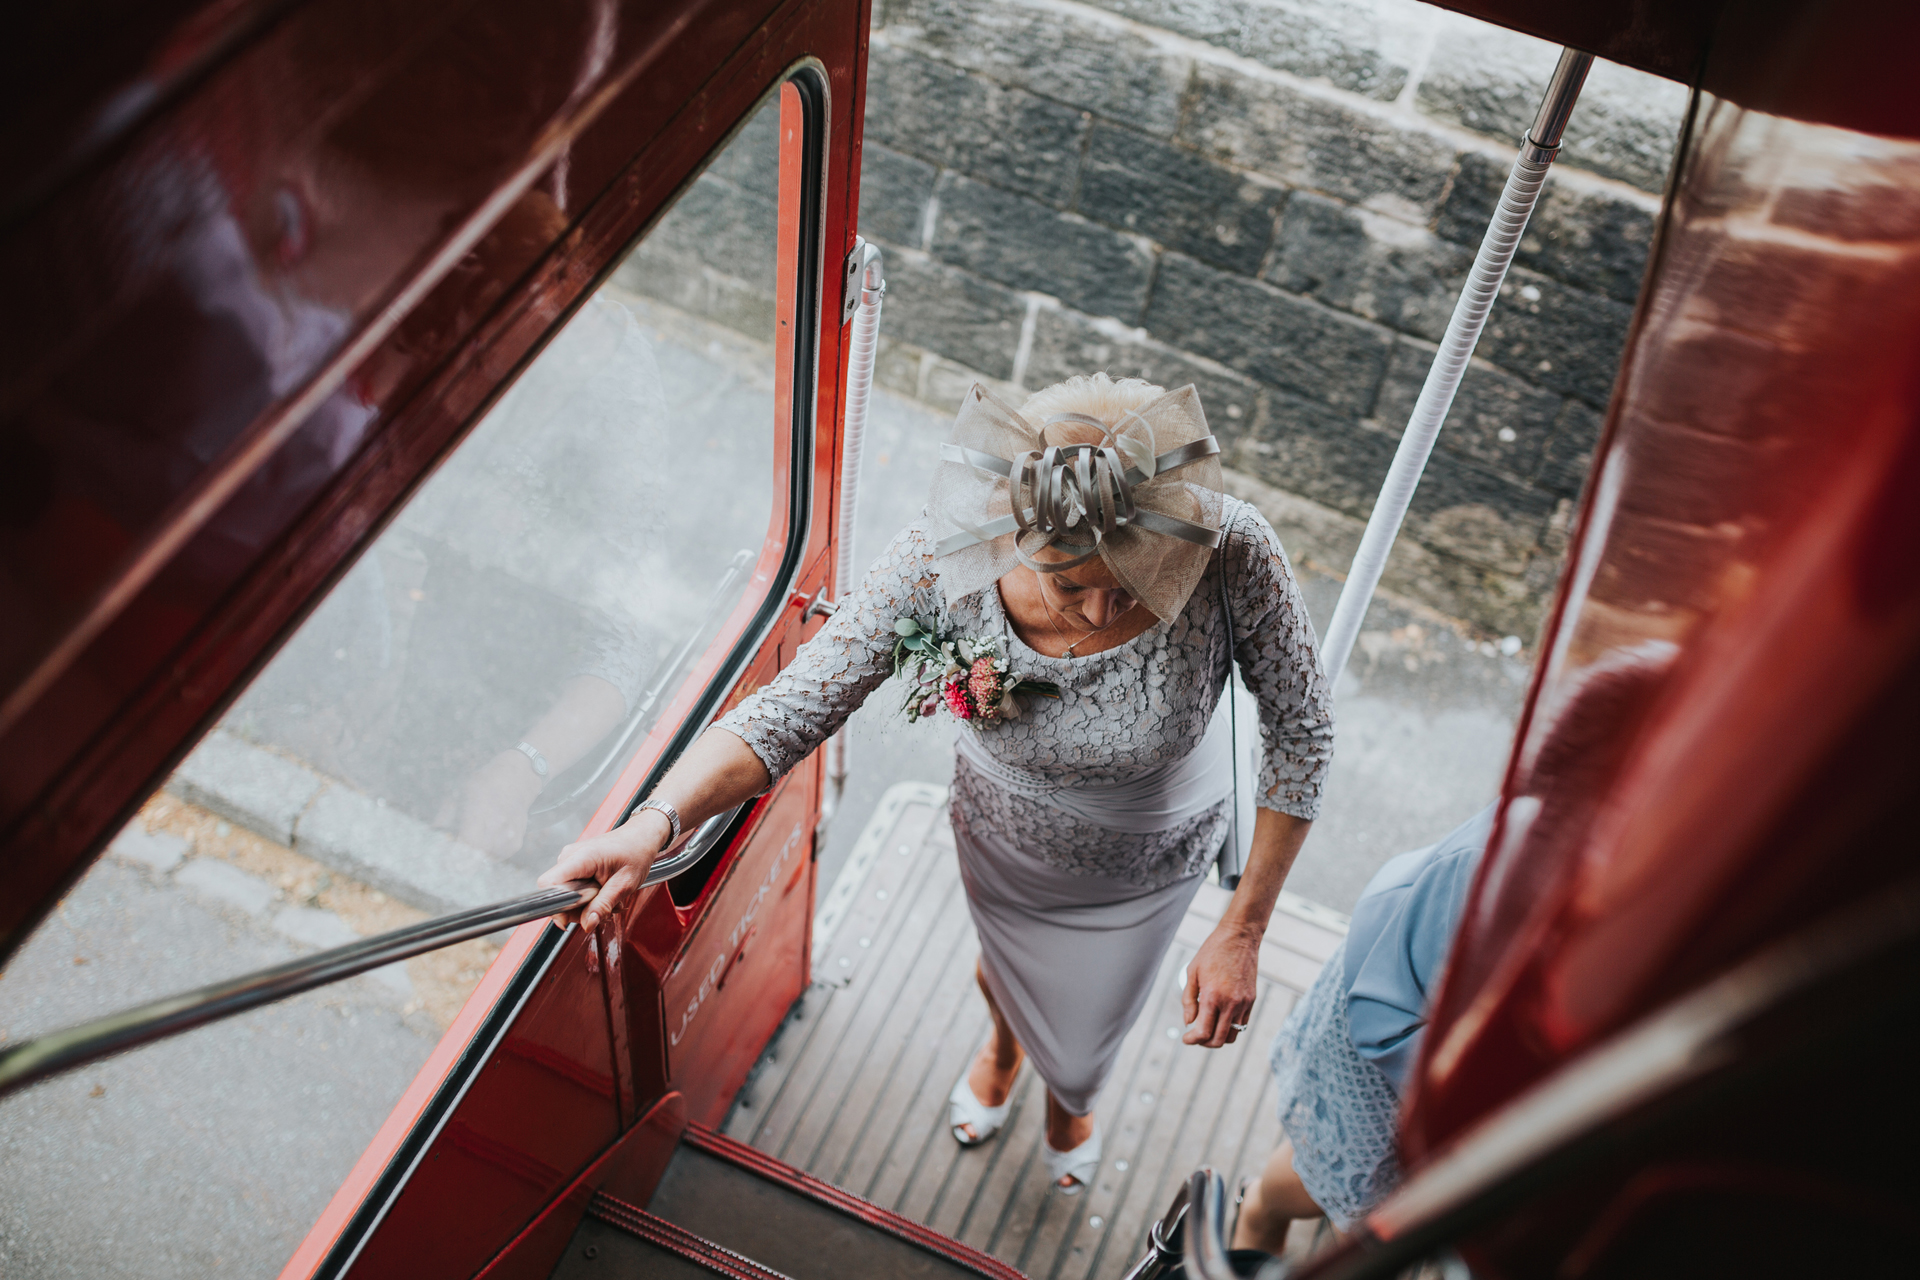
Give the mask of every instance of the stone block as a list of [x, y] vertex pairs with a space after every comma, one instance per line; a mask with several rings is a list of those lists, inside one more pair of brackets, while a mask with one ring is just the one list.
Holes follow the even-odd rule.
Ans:
[[153, 871], [164, 874], [177, 868], [193, 848], [190, 840], [165, 832], [148, 832], [140, 828], [137, 822], [121, 832], [109, 846], [109, 852], [122, 860], [143, 866]]
[[1305, 0], [1093, 0], [1098, 6], [1146, 24], [1178, 33], [1306, 79], [1317, 79], [1381, 101], [1392, 101], [1404, 88], [1412, 67], [1421, 59], [1429, 23], [1427, 7], [1408, 0], [1367, 0], [1361, 3], [1328, 4]]
[[886, 244], [922, 249], [926, 207], [931, 199], [939, 172], [934, 166], [868, 141], [863, 145], [860, 186], [859, 233], [866, 239]]
[[1229, 66], [1197, 64], [1192, 105], [1177, 137], [1207, 155], [1269, 175], [1292, 186], [1309, 188], [1415, 223], [1425, 224], [1442, 202], [1456, 147], [1441, 135], [1405, 118], [1379, 115], [1287, 83], [1260, 78]]
[[1577, 400], [1568, 398], [1557, 415], [1553, 431], [1543, 450], [1540, 465], [1534, 479], [1535, 488], [1570, 499], [1579, 497], [1590, 472], [1604, 418], [1601, 412]]
[[1472, 262], [1472, 251], [1439, 238], [1425, 228], [1306, 192], [1295, 192], [1282, 215], [1275, 250], [1263, 278], [1280, 287], [1401, 330], [1437, 339], [1444, 330]]
[[[1416, 104], [1423, 113], [1515, 145], [1530, 123], [1558, 57], [1558, 49], [1545, 42], [1461, 16], [1443, 13], [1430, 58], [1416, 92]], [[1594, 64], [1567, 132], [1561, 162], [1627, 182], [1649, 192], [1661, 190], [1686, 107], [1688, 89], [1682, 84], [1602, 61]]]
[[1536, 272], [1516, 267], [1510, 271], [1488, 320], [1475, 354], [1540, 385], [1578, 397], [1597, 407], [1607, 402], [1620, 364], [1632, 311], [1627, 305], [1570, 287]]
[[1286, 189], [1276, 183], [1227, 168], [1180, 146], [1100, 121], [1091, 134], [1076, 209], [1091, 219], [1148, 236], [1166, 247], [1229, 270], [1250, 275], [1257, 271], [1273, 238], [1275, 218], [1286, 197]]
[[303, 811], [325, 785], [319, 776], [294, 763], [217, 729], [192, 752], [165, 785], [168, 792], [282, 845], [291, 845], [293, 833]]
[[931, 249], [933, 254], [946, 262], [1018, 290], [1047, 293], [1084, 312], [1139, 321], [1155, 259], [1149, 242], [1053, 209], [1033, 199], [948, 173], [937, 189], [938, 211]]
[[174, 875], [175, 882], [253, 915], [263, 914], [279, 894], [271, 884], [228, 863], [212, 858], [198, 858], [188, 862]]
[[1164, 253], [1147, 311], [1146, 328], [1161, 342], [1207, 357], [1257, 380], [1359, 417], [1370, 413], [1393, 340], [1386, 330], [1262, 283], [1211, 268], [1181, 255]]
[[[1397, 445], [1393, 438], [1298, 397], [1274, 394], [1258, 430], [1242, 443], [1230, 463], [1263, 481], [1364, 519], [1371, 511]], [[1401, 535], [1506, 575], [1523, 572], [1553, 510], [1552, 498], [1463, 457], [1435, 450], [1416, 491]]]
[[501, 863], [410, 816], [355, 791], [335, 785], [315, 802], [300, 824], [295, 849], [424, 911], [439, 913], [494, 902], [533, 891], [533, 874]]
[[884, 16], [884, 39], [891, 45], [957, 66], [1002, 84], [1022, 89], [1166, 136], [1175, 130], [1192, 60], [1126, 24], [1086, 11], [1051, 5], [983, 0], [905, 0], [889, 6]]
[[877, 39], [871, 44], [865, 137], [891, 149], [1011, 189], [1022, 191], [1057, 207], [1066, 207], [1076, 184], [1082, 144], [1090, 119], [1084, 112], [1021, 90], [995, 84], [955, 67], [913, 54]]
[[702, 177], [722, 180], [752, 192], [767, 200], [777, 202], [779, 177], [779, 102], [776, 94], [767, 100], [714, 158]]
[[1144, 330], [1052, 306], [1039, 311], [1025, 383], [1035, 389], [1075, 376], [1102, 370], [1113, 377], [1139, 377], [1173, 390], [1190, 383], [1197, 387], [1209, 425], [1227, 450], [1256, 421], [1262, 392], [1258, 384], [1227, 369], [1154, 341]]
[[937, 261], [925, 254], [902, 250], [888, 256], [888, 289], [883, 325], [890, 336], [943, 355], [1000, 380], [1012, 379], [1013, 362], [1026, 312], [1026, 300], [1003, 287]]
[[[1438, 448], [1474, 457], [1518, 477], [1531, 478], [1538, 471], [1546, 444], [1557, 430], [1563, 398], [1478, 359], [1470, 362], [1438, 438]], [[1399, 338], [1373, 416], [1378, 428], [1397, 438], [1411, 415], [1436, 351], [1431, 344], [1408, 338]]]
[[[1411, 535], [1396, 540], [1380, 584], [1381, 595], [1422, 605], [1497, 635], [1533, 635], [1537, 629], [1557, 566], [1538, 554], [1529, 563], [1526, 579], [1488, 569], [1426, 546]], [[1308, 571], [1344, 576], [1358, 547], [1365, 521], [1305, 497], [1274, 486], [1245, 472], [1228, 469], [1224, 474], [1226, 491], [1256, 505], [1274, 527], [1295, 567]], [[1546, 577], [1546, 590], [1532, 585], [1535, 573]]]
[[[1630, 305], [1636, 300], [1650, 249], [1656, 210], [1652, 202], [1594, 183], [1550, 176], [1515, 257], [1516, 263]], [[1498, 203], [1511, 162], [1478, 153], [1465, 153], [1435, 225], [1444, 238], [1476, 250]]]

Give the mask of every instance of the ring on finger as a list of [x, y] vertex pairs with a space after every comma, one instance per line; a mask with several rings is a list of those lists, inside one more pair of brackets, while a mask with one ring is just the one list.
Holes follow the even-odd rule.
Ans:
[[1239, 1032], [1243, 1032], [1247, 1030], [1249, 1024], [1229, 1024], [1232, 1031]]

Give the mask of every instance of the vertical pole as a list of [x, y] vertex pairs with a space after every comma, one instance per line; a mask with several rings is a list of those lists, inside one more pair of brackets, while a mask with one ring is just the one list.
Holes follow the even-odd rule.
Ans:
[[1321, 649], [1330, 687], [1343, 672], [1413, 494], [1533, 210], [1592, 61], [1592, 55], [1565, 48], [1561, 54], [1534, 121], [1526, 133], [1495, 212], [1373, 508]]
[[[858, 238], [847, 264], [847, 298], [852, 317], [840, 477], [836, 569], [834, 587], [835, 601], [844, 601], [852, 591], [857, 568], [853, 552], [859, 478], [864, 452], [864, 437], [877, 351], [877, 337], [885, 290], [883, 257], [879, 248]], [[820, 823], [823, 828], [836, 813], [848, 773], [848, 753], [844, 727], [826, 742], [827, 787], [822, 797]]]

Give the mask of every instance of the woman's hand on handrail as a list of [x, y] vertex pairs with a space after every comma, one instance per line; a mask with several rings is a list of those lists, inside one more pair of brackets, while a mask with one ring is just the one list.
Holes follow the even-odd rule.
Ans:
[[[672, 841], [672, 827], [665, 815], [654, 809], [642, 809], [614, 830], [563, 847], [554, 866], [541, 875], [538, 882], [544, 888], [574, 880], [591, 880], [601, 885], [601, 892], [585, 906], [554, 918], [562, 926], [578, 921], [589, 932], [624, 907], [643, 884], [650, 868]], [[673, 804], [680, 818], [682, 838], [689, 836], [708, 818], [735, 807], [766, 790], [771, 780], [763, 763], [741, 738], [726, 730], [712, 727], [698, 738], [650, 795]]]

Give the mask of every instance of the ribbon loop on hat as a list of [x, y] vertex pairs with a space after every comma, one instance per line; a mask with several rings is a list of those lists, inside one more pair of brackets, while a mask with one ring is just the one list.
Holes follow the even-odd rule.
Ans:
[[[964, 400], [952, 438], [939, 449], [944, 466], [936, 476], [931, 503], [938, 560], [949, 598], [975, 590], [1018, 564], [1040, 573], [1066, 572], [1101, 556], [1122, 585], [1164, 619], [1184, 604], [1220, 537], [1220, 443], [1208, 430], [1193, 387], [1182, 388], [1122, 414], [1116, 425], [1084, 413], [1058, 412], [1036, 427], [976, 385]], [[1091, 428], [1099, 439], [1063, 441], [1055, 428], [1067, 423]], [[1039, 559], [1049, 549], [1062, 558]], [[1174, 447], [1157, 449], [1160, 439]]]

